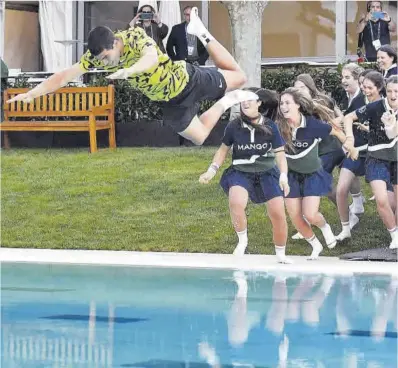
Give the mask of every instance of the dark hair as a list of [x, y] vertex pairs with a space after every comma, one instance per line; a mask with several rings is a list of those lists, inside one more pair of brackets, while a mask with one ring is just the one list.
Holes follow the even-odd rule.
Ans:
[[183, 9], [183, 12], [188, 9], [192, 9], [192, 6], [191, 5], [187, 5], [189, 6], [185, 6]]
[[139, 8], [137, 12], [137, 14], [142, 12], [143, 8], [148, 7], [152, 9], [150, 10], [154, 13], [156, 13], [155, 9], [150, 5], [148, 4], [146, 5], [144, 5]]
[[384, 92], [385, 85], [384, 78], [381, 73], [380, 73], [376, 71], [372, 71], [368, 73], [367, 73], [365, 77], [365, 79], [367, 79], [371, 81], [376, 87], [376, 88], [381, 92], [379, 93], [384, 95], [385, 90]]
[[[253, 92], [258, 95], [261, 104], [258, 109], [259, 113], [265, 118], [266, 123], [271, 120], [275, 120], [277, 113], [279, 102], [279, 96], [277, 92], [272, 90], [253, 87], [248, 88], [244, 88], [244, 90]], [[265, 125], [260, 125], [252, 124], [251, 120], [241, 111], [241, 122], [244, 122], [248, 125], [252, 126], [255, 130], [264, 132], [268, 134], [272, 134], [270, 128]]]
[[362, 72], [361, 72], [358, 79], [362, 77], [364, 77], [369, 73], [375, 70], [373, 69], [366, 69]]
[[387, 85], [391, 83], [396, 84], [398, 84], [398, 75], [391, 75], [388, 79], [387, 77], [386, 84]]
[[367, 4], [367, 12], [370, 12], [371, 5], [373, 2], [377, 2], [381, 4], [380, 5], [381, 9], [383, 9], [383, 5], [382, 1], [377, 1], [377, 0], [375, 1], [368, 1]]
[[98, 26], [90, 31], [88, 38], [88, 49], [93, 56], [97, 56], [103, 51], [112, 49], [114, 44], [115, 38], [114, 34], [111, 29], [105, 26]]
[[387, 53], [389, 57], [393, 57], [393, 63], [397, 63], [397, 53], [395, 49], [390, 45], [383, 45], [376, 51], [378, 52], [380, 51], [385, 52]]

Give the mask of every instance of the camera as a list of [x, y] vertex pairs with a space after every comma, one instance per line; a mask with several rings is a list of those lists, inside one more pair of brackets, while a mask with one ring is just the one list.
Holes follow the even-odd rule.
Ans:
[[384, 12], [373, 12], [372, 14], [372, 18], [377, 19], [383, 19], [384, 17]]
[[141, 12], [139, 19], [142, 20], [152, 20], [154, 15], [152, 12], [143, 12], [142, 14]]

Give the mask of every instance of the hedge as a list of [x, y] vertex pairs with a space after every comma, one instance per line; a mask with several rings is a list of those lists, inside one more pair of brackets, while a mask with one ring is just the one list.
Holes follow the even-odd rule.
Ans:
[[[274, 69], [263, 69], [261, 77], [261, 87], [271, 89], [280, 92], [291, 86], [296, 76], [302, 73], [307, 73], [311, 75], [319, 89], [324, 91], [333, 97], [340, 107], [345, 92], [341, 86], [341, 75], [342, 63], [336, 67], [312, 67], [304, 65], [289, 67], [281, 67]], [[145, 120], [162, 120], [162, 110], [158, 103], [150, 100], [135, 89], [130, 87], [129, 81], [124, 80], [114, 80], [116, 105], [115, 118], [117, 123], [128, 123]], [[86, 84], [89, 86], [103, 86], [108, 84], [109, 80], [103, 75], [96, 75], [93, 79]], [[27, 77], [22, 77], [16, 79], [14, 83], [9, 83], [8, 87], [31, 87], [27, 81]], [[201, 112], [205, 111], [215, 102], [204, 101], [201, 106]], [[363, 64], [362, 66], [366, 68], [374, 68], [374, 64]], [[224, 117], [228, 117], [227, 113]]]

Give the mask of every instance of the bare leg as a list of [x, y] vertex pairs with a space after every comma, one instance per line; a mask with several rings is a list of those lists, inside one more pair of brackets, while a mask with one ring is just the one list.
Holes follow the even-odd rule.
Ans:
[[230, 214], [233, 227], [237, 234], [238, 238], [238, 243], [233, 253], [234, 255], [243, 256], [248, 245], [247, 228], [247, 220], [245, 210], [247, 206], [248, 200], [248, 193], [246, 189], [242, 187], [238, 186], [232, 186], [229, 191], [229, 202]]
[[326, 244], [329, 248], [334, 248], [336, 244], [336, 239], [329, 225], [323, 216], [319, 211], [320, 197], [314, 196], [304, 197], [302, 204], [302, 210], [303, 214], [310, 224], [317, 226], [321, 231], [325, 240]]
[[388, 230], [394, 229], [396, 226], [396, 219], [394, 214], [389, 203], [389, 200], [387, 192], [386, 183], [381, 180], [375, 180], [370, 182], [371, 187], [376, 200], [377, 210], [381, 219]]
[[303, 235], [307, 242], [311, 245], [313, 250], [309, 259], [313, 260], [317, 258], [323, 249], [321, 244], [313, 232], [309, 223], [304, 220], [302, 208], [302, 198], [285, 198], [285, 202], [287, 211], [292, 222], [296, 229]]
[[183, 131], [178, 134], [198, 145], [202, 145], [214, 127], [219, 121], [224, 112], [234, 105], [246, 100], [257, 100], [259, 96], [249, 91], [235, 90], [228, 93], [218, 101], [208, 110], [199, 117], [195, 116], [188, 127]]
[[342, 230], [336, 237], [339, 242], [347, 238], [351, 238], [351, 229], [357, 222], [358, 224], [359, 219], [354, 213], [350, 214], [348, 202], [348, 197], [350, 189], [355, 178], [355, 176], [349, 169], [342, 168], [340, 172], [339, 180], [337, 186], [337, 203], [339, 215], [342, 226]]
[[266, 205], [268, 214], [272, 224], [273, 238], [274, 243], [275, 247], [275, 252], [279, 263], [283, 263], [288, 264], [293, 262], [286, 257], [285, 253], [288, 233], [288, 229], [285, 212], [284, 202], [283, 197], [277, 197], [268, 201]]

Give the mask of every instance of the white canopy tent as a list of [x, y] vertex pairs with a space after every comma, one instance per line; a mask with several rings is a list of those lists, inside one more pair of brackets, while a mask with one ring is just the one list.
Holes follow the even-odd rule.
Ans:
[[162, 22], [168, 26], [169, 30], [167, 37], [163, 41], [166, 47], [167, 40], [170, 34], [172, 27], [177, 24], [181, 23], [181, 13], [180, 4], [179, 0], [162, 0], [160, 4], [160, 8], [159, 12]]
[[45, 71], [56, 72], [72, 65], [72, 46], [74, 42], [72, 35], [71, 19], [73, 18], [73, 1], [51, 0], [39, 0], [39, 17], [41, 33], [41, 45], [44, 62]]

